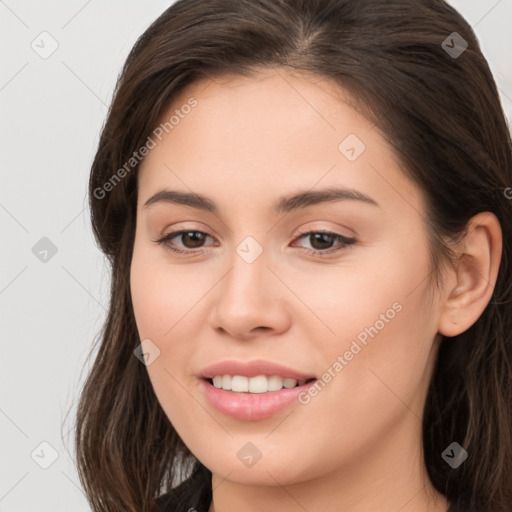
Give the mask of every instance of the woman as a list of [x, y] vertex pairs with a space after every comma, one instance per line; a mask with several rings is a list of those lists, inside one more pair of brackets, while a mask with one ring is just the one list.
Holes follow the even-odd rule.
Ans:
[[509, 134], [491, 73], [469, 25], [442, 0], [212, 0], [180, 0], [163, 13], [137, 41], [123, 68], [92, 167], [90, 185], [92, 223], [98, 243], [112, 265], [111, 302], [97, 357], [79, 403], [76, 439], [78, 469], [93, 511], [197, 510], [202, 511], [359, 511], [506, 512], [512, 508], [512, 398], [511, 205], [512, 163]]

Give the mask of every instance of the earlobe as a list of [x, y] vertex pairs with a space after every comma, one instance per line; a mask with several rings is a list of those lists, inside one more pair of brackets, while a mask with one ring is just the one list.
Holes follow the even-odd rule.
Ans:
[[438, 332], [444, 336], [451, 337], [458, 335], [470, 328], [479, 318], [487, 306], [492, 296], [498, 273], [502, 251], [502, 233], [500, 224], [496, 216], [489, 212], [482, 212], [471, 218], [468, 224], [467, 234], [461, 244], [461, 249], [457, 260], [453, 265], [453, 270], [455, 284], [445, 291], [439, 319]]

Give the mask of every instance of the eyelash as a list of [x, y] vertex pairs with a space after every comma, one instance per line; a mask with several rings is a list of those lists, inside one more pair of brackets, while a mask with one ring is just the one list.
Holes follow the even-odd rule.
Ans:
[[[340, 245], [323, 250], [311, 249], [306, 249], [307, 254], [314, 256], [324, 256], [339, 252], [345, 249], [356, 242], [356, 238], [349, 238], [334, 232], [324, 230], [326, 231], [309, 231], [301, 233], [295, 240], [298, 240], [309, 235], [318, 234], [329, 235], [334, 237], [335, 241], [337, 240], [341, 242], [341, 245]], [[165, 247], [175, 253], [188, 254], [200, 253], [202, 247], [197, 249], [189, 249], [185, 250], [174, 247], [166, 242], [180, 235], [188, 233], [200, 233], [203, 235], [210, 236], [206, 233], [198, 230], [189, 229], [172, 232], [159, 239], [153, 241], [159, 244], [165, 244]]]

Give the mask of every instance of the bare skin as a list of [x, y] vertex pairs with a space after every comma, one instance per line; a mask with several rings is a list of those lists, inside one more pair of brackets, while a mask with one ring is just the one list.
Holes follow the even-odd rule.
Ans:
[[[431, 283], [423, 197], [419, 188], [406, 178], [393, 151], [376, 128], [352, 108], [347, 93], [321, 77], [293, 76], [282, 69], [274, 69], [257, 78], [234, 77], [199, 81], [180, 93], [166, 117], [193, 96], [198, 105], [172, 129], [144, 160], [139, 177], [136, 237], [131, 272], [133, 307], [141, 340], [148, 338], [160, 349], [160, 356], [147, 368], [156, 394], [171, 423], [195, 456], [213, 472], [211, 512], [313, 511], [334, 512], [446, 512], [449, 502], [431, 486], [423, 461], [421, 435], [423, 407], [441, 335], [453, 336], [466, 330], [478, 319], [491, 297], [501, 257], [501, 229], [493, 214], [476, 215], [455, 263], [447, 265], [442, 289]], [[245, 361], [264, 358], [321, 378], [331, 368], [331, 381], [305, 404], [297, 403], [271, 417], [256, 421], [245, 421], [223, 415], [209, 404], [197, 377], [205, 366], [227, 359]], [[285, 213], [274, 213], [270, 207], [279, 197], [336, 186], [352, 189], [371, 197], [376, 204], [351, 199], [323, 202]], [[216, 213], [160, 200], [145, 208], [145, 202], [162, 188], [205, 195], [219, 207]], [[336, 372], [332, 365], [372, 326], [378, 331]], [[263, 251], [251, 264], [237, 253], [237, 247], [250, 235]], [[181, 229], [206, 233], [202, 246], [181, 235], [158, 245], [154, 240]], [[256, 446], [262, 457], [250, 468], [237, 455], [246, 442]], [[326, 230], [356, 241], [345, 246], [334, 236], [321, 246], [312, 236], [300, 234]], [[350, 133], [356, 136], [346, 146], [338, 147]], [[184, 254], [172, 253], [168, 245], [191, 252]], [[310, 254], [312, 250], [332, 252], [326, 255]]]

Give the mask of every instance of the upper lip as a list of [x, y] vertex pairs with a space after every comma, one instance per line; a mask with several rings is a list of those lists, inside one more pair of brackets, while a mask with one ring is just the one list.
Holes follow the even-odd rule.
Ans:
[[202, 370], [199, 376], [205, 379], [209, 379], [219, 375], [236, 375], [250, 377], [255, 377], [261, 375], [272, 376], [276, 375], [285, 378], [292, 378], [298, 380], [306, 380], [312, 378], [316, 378], [313, 375], [304, 373], [294, 369], [286, 367], [277, 363], [271, 361], [259, 360], [246, 361], [226, 360], [210, 365]]

